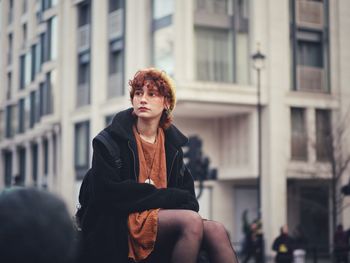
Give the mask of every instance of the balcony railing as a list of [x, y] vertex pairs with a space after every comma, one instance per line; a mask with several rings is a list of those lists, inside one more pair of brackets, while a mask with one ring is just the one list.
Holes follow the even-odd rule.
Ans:
[[86, 83], [78, 85], [77, 90], [76, 99], [76, 103], [77, 107], [84, 106], [84, 105], [88, 105], [90, 102], [90, 87], [88, 83]]
[[297, 68], [297, 89], [303, 91], [324, 91], [324, 69], [322, 68], [312, 67], [308, 66], [298, 65]]
[[323, 28], [324, 20], [324, 6], [323, 2], [310, 1], [302, 0], [297, 0], [296, 3], [296, 20], [298, 25], [303, 26], [315, 28]]
[[121, 96], [123, 95], [122, 76], [122, 74], [121, 73], [117, 73], [109, 76], [108, 91], [108, 95], [107, 93], [108, 98], [114, 97]]
[[89, 25], [85, 25], [78, 28], [77, 42], [77, 46], [78, 52], [83, 52], [89, 49], [90, 47], [90, 25], [88, 24]]
[[123, 33], [124, 26], [123, 21], [123, 15], [124, 9], [119, 9], [109, 14], [108, 19], [108, 29], [109, 39], [113, 39], [122, 37]]

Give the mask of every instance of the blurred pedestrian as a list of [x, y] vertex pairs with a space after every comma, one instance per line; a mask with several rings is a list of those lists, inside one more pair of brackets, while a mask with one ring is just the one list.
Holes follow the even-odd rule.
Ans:
[[247, 216], [248, 210], [244, 210], [242, 218], [243, 222], [243, 231], [245, 235], [242, 252], [243, 256], [243, 263], [247, 263], [252, 258], [254, 259], [255, 263], [261, 263], [263, 259], [263, 240], [262, 233], [261, 224], [260, 220], [255, 220], [250, 224], [249, 224]]
[[76, 236], [73, 226], [73, 222], [67, 211], [65, 204], [58, 198], [49, 193], [33, 189], [23, 188], [19, 188], [14, 190], [4, 192], [0, 194], [0, 263], [73, 263], [75, 259], [76, 245]]
[[288, 227], [289, 226], [285, 225], [280, 228], [280, 235], [275, 239], [273, 243], [272, 248], [277, 253], [275, 258], [275, 262], [278, 263], [292, 263], [293, 261], [293, 257], [294, 243], [293, 239], [289, 236], [288, 231]]
[[339, 224], [334, 235], [334, 252], [335, 262], [338, 263], [348, 263], [348, 250], [349, 252], [348, 238], [347, 233], [344, 231], [343, 226], [342, 224]]

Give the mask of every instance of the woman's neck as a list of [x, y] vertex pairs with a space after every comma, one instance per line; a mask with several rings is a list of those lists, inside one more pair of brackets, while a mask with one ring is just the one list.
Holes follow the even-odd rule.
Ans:
[[159, 122], [153, 121], [145, 121], [139, 118], [138, 118], [136, 123], [136, 127], [137, 131], [142, 139], [153, 144], [156, 140], [158, 130]]

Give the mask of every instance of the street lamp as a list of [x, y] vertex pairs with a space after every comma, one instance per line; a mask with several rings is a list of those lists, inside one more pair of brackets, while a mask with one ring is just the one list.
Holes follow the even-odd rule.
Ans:
[[261, 71], [264, 67], [265, 55], [260, 52], [260, 51], [259, 43], [255, 54], [252, 55], [253, 62], [253, 66], [257, 73], [257, 98], [258, 130], [258, 166], [257, 187], [257, 201], [258, 209], [257, 213], [258, 219], [262, 220], [261, 219], [261, 185], [262, 163], [262, 143], [261, 114], [261, 88], [260, 77]]

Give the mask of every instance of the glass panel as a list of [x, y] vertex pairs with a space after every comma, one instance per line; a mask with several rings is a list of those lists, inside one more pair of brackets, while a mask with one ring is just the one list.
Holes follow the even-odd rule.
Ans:
[[196, 47], [197, 79], [205, 81], [233, 82], [233, 54], [232, 33], [228, 30], [224, 30], [204, 28], [196, 28]]
[[75, 167], [78, 168], [84, 168], [88, 166], [88, 161], [89, 153], [88, 155], [89, 149], [89, 122], [82, 122], [84, 123], [79, 123], [75, 125]]
[[291, 111], [291, 155], [292, 159], [297, 160], [306, 160], [307, 158], [307, 134], [305, 122], [305, 111], [304, 109], [296, 108], [292, 108]]
[[174, 0], [153, 0], [153, 18], [154, 20], [159, 19], [166, 16], [170, 15], [174, 13], [175, 5]]
[[297, 59], [298, 65], [303, 65], [317, 67], [322, 68], [323, 66], [323, 50], [322, 43], [302, 41], [299, 40], [298, 43]]
[[325, 161], [330, 160], [331, 154], [333, 154], [332, 151], [332, 147], [331, 126], [331, 118], [330, 111], [328, 110], [316, 110], [316, 156], [318, 161]]
[[167, 74], [172, 75], [174, 74], [174, 26], [169, 26], [158, 30], [154, 32], [154, 44], [153, 49], [154, 59], [153, 57], [155, 67], [163, 70], [167, 72]]

